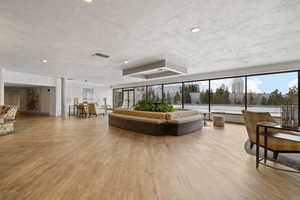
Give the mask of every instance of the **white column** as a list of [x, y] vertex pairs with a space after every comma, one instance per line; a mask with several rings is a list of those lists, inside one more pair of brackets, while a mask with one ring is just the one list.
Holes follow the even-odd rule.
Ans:
[[62, 116], [66, 116], [67, 114], [67, 109], [66, 94], [66, 79], [67, 78], [63, 77], [61, 79], [61, 112]]
[[55, 116], [61, 116], [61, 79], [59, 78], [57, 79], [56, 80], [55, 95], [55, 112], [54, 110]]
[[4, 105], [4, 69], [2, 68], [0, 68], [0, 105]]

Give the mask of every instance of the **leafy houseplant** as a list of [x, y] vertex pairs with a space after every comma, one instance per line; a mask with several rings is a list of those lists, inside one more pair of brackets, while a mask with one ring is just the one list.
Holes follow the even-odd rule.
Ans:
[[160, 103], [154, 103], [150, 101], [144, 100], [140, 100], [134, 107], [135, 110], [141, 111], [158, 112], [174, 112], [175, 110], [173, 106], [169, 104], [164, 102]]

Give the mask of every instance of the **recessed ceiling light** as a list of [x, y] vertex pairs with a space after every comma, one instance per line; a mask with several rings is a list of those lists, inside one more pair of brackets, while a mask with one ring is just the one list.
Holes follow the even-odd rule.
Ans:
[[191, 28], [191, 32], [195, 33], [200, 31], [200, 28], [196, 25]]
[[42, 60], [43, 63], [47, 63], [49, 61], [45, 59]]
[[126, 60], [125, 62], [124, 60], [124, 64], [128, 64], [130, 62]]
[[87, 3], [90, 3], [94, 1], [92, 0], [83, 0]]

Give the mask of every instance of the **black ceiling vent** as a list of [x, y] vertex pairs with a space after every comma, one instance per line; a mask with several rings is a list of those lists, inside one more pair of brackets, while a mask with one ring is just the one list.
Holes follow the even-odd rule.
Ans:
[[95, 53], [91, 55], [94, 56], [98, 56], [104, 58], [109, 58], [111, 56], [99, 53]]

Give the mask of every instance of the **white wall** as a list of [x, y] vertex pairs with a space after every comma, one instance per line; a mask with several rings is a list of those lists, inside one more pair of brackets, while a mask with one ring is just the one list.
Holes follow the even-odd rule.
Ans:
[[99, 105], [103, 105], [104, 103], [103, 98], [106, 97], [107, 99], [107, 103], [108, 105], [112, 105], [112, 89], [108, 86], [101, 85], [97, 84], [81, 82], [77, 81], [72, 81], [68, 80], [66, 86], [67, 107], [68, 109], [68, 105], [73, 105], [74, 100], [75, 96], [79, 98], [79, 102], [83, 102], [82, 95], [83, 88], [93, 88], [94, 90], [94, 98], [93, 102], [97, 102]]
[[[43, 86], [41, 98], [44, 103], [40, 108], [42, 112], [49, 110], [50, 115], [57, 116], [61, 116], [61, 88], [62, 86], [60, 78], [43, 76], [27, 73], [16, 72], [0, 68], [0, 84], [2, 80], [2, 82], [6, 84], [15, 85]], [[72, 81], [68, 80], [66, 89], [67, 101], [67, 105], [66, 109], [68, 109], [68, 105], [73, 104], [74, 97], [78, 97], [82, 102], [82, 92], [83, 88], [94, 88], [94, 98], [93, 102], [97, 102], [100, 106], [104, 104], [103, 98], [107, 96], [107, 104], [112, 106], [112, 89], [108, 86], [90, 83], [76, 81]], [[4, 92], [2, 96], [1, 89], [1, 83], [0, 86], [0, 99], [3, 98], [3, 104], [4, 102]], [[51, 88], [50, 92], [48, 92], [48, 88]]]
[[56, 78], [52, 77], [43, 76], [27, 73], [17, 72], [4, 69], [4, 76], [3, 74], [4, 81], [5, 83], [20, 84], [30, 85], [47, 86], [51, 86], [55, 87], [57, 83]]
[[26, 111], [27, 100], [26, 95], [26, 89], [24, 88], [17, 88], [5, 87], [5, 98], [4, 102], [5, 104], [14, 105], [18, 106], [18, 110], [21, 111]]
[[51, 115], [60, 116], [61, 114], [61, 79], [56, 79], [56, 85], [54, 93], [52, 93], [52, 99], [53, 99], [52, 103], [52, 107], [55, 108], [52, 112], [54, 113]]
[[2, 68], [0, 68], [0, 105], [3, 105], [4, 103], [4, 69]]
[[60, 116], [61, 114], [61, 104], [60, 106], [61, 98], [61, 82], [59, 78], [53, 77], [43, 76], [34, 74], [18, 72], [7, 70], [3, 68], [1, 68], [0, 75], [0, 100], [3, 99], [0, 103], [4, 105], [4, 92], [1, 93], [2, 90], [1, 85], [2, 81], [4, 84], [17, 85], [38, 86], [42, 86], [51, 88], [50, 92], [49, 92], [45, 89], [47, 92], [43, 93], [42, 97], [44, 102], [46, 103], [42, 105], [41, 109], [44, 111], [48, 109], [50, 109], [49, 113], [53, 116]]
[[[52, 115], [55, 116], [54, 109], [55, 111], [55, 107], [53, 107], [53, 95], [55, 95], [55, 88], [53, 87], [17, 87], [13, 86], [15, 87], [5, 87], [5, 100], [5, 104], [14, 105], [18, 106], [18, 110], [22, 112], [26, 112], [40, 114]], [[29, 89], [33, 89], [38, 97], [37, 108], [33, 110], [29, 110], [27, 107], [28, 101], [28, 91]]]
[[50, 112], [51, 105], [50, 107], [51, 101], [50, 103], [51, 99], [50, 94], [51, 88], [42, 87], [41, 89], [40, 87], [40, 95], [39, 99], [40, 105], [39, 112], [42, 113], [50, 115], [51, 111]]

